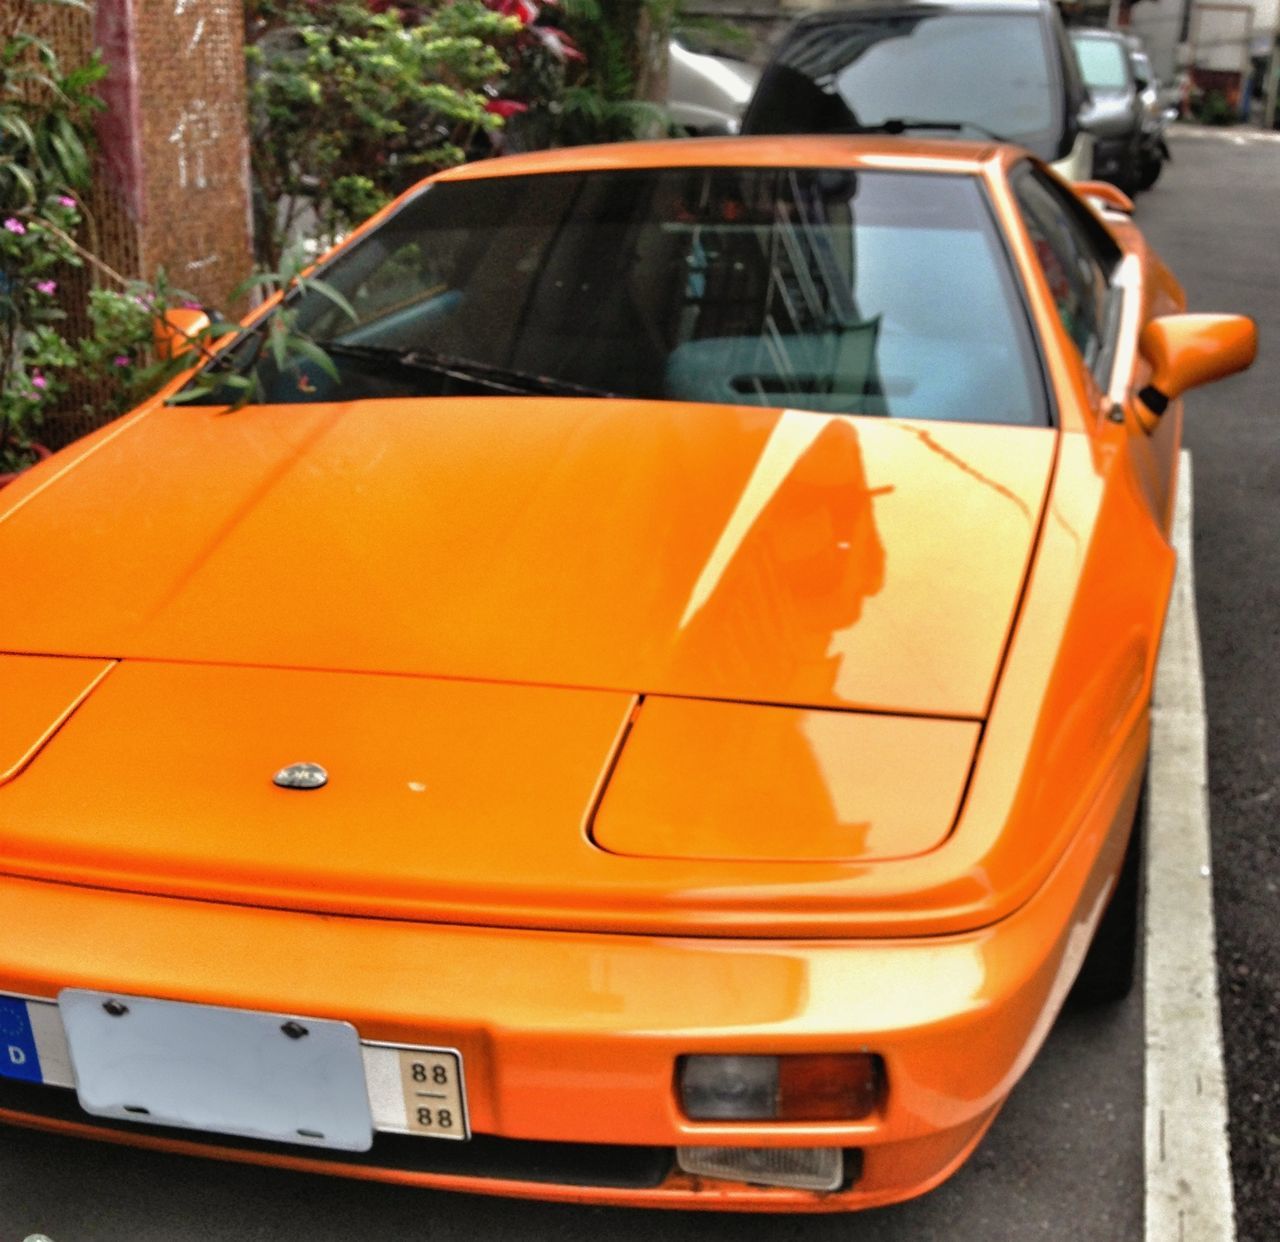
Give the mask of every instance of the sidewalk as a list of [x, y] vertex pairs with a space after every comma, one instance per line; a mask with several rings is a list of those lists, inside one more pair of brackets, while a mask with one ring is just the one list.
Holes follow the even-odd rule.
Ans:
[[1229, 126], [1205, 125], [1199, 123], [1179, 120], [1170, 125], [1167, 134], [1174, 139], [1181, 137], [1206, 138], [1217, 138], [1233, 141], [1236, 145], [1255, 142], [1271, 142], [1280, 143], [1280, 131], [1268, 130], [1251, 123], [1241, 123]]

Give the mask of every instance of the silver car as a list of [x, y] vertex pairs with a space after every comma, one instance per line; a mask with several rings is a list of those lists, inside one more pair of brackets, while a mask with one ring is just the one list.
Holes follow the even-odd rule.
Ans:
[[1144, 108], [1136, 80], [1129, 42], [1125, 36], [1117, 32], [1100, 29], [1077, 28], [1069, 31], [1082, 74], [1093, 99], [1084, 122], [1095, 138], [1092, 177], [1113, 183], [1126, 192], [1135, 192], [1141, 185]]
[[674, 124], [693, 135], [728, 135], [738, 133], [742, 115], [757, 83], [759, 72], [753, 65], [735, 59], [692, 51], [676, 38], [669, 43], [668, 111]]

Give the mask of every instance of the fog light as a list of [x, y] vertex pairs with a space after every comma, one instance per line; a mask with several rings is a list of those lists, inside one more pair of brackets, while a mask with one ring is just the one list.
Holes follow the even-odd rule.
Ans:
[[786, 1121], [859, 1120], [871, 1114], [879, 1103], [884, 1081], [882, 1059], [872, 1054], [802, 1054], [778, 1056], [750, 1055], [692, 1055], [681, 1058], [677, 1072], [683, 1113], [692, 1120], [757, 1120]]
[[835, 1191], [844, 1181], [844, 1152], [837, 1148], [688, 1147], [677, 1147], [677, 1162], [682, 1171], [699, 1176], [757, 1184], [816, 1191]]

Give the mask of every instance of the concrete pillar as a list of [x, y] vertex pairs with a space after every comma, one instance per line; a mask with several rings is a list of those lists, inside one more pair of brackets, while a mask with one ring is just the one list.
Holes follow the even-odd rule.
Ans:
[[[32, 13], [33, 27], [53, 43], [66, 69], [86, 61], [95, 47], [101, 49], [110, 71], [99, 89], [108, 107], [98, 116], [99, 158], [95, 180], [83, 197], [85, 243], [116, 272], [133, 279], [152, 279], [162, 266], [174, 283], [211, 307], [234, 312], [229, 295], [251, 270], [242, 0], [98, 0], [93, 12], [61, 5], [37, 5]], [[65, 408], [48, 412], [40, 437], [56, 448], [103, 423], [102, 396], [86, 381], [74, 378]], [[88, 287], [102, 278], [87, 267], [68, 271], [60, 278], [65, 332], [76, 337], [88, 331], [86, 308]]]
[[231, 291], [250, 272], [251, 258], [242, 3], [238, 0], [96, 0], [93, 36], [110, 68], [101, 90], [108, 105], [99, 122], [105, 192], [132, 232], [133, 274], [150, 278], [162, 267], [171, 281], [210, 305], [228, 310]]
[[1280, 31], [1274, 32], [1271, 53], [1267, 67], [1267, 79], [1265, 92], [1262, 125], [1269, 131], [1276, 128], [1278, 97], [1280, 93]]

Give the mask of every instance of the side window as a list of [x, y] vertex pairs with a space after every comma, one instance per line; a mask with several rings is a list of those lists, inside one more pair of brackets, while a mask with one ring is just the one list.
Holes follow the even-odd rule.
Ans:
[[1011, 184], [1063, 325], [1090, 368], [1095, 368], [1104, 354], [1111, 329], [1112, 293], [1109, 280], [1120, 255], [1113, 242], [1069, 199], [1068, 194], [1042, 176], [1030, 165], [1024, 165]]

